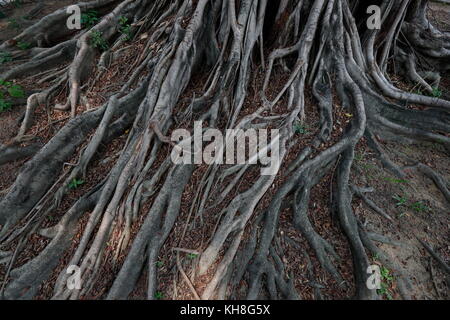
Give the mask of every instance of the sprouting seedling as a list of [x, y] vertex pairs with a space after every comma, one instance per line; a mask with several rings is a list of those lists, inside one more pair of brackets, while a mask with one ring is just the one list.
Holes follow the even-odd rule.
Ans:
[[197, 255], [199, 254], [191, 253], [190, 253], [186, 256], [190, 259], [194, 259], [199, 256]]
[[294, 132], [297, 134], [306, 134], [307, 132], [307, 127], [298, 122], [294, 124]]
[[392, 294], [391, 293], [389, 289], [389, 287], [385, 282], [381, 282], [380, 285], [381, 288], [377, 290], [377, 293], [382, 296], [384, 296], [389, 300], [393, 300]]
[[8, 28], [17, 30], [20, 29], [20, 25], [18, 21], [17, 20], [12, 18], [8, 20]]
[[429, 208], [421, 201], [417, 201], [419, 202], [414, 202], [411, 206], [411, 207], [414, 211], [419, 212], [429, 211]]
[[26, 95], [25, 94], [21, 86], [19, 85], [13, 84], [15, 85], [11, 85], [8, 89], [8, 92], [11, 97], [16, 98], [22, 98]]
[[432, 96], [438, 98], [442, 96], [442, 92], [438, 87], [435, 87], [434, 89], [433, 87]]
[[156, 264], [157, 267], [159, 268], [163, 267], [164, 263], [161, 261], [157, 261]]
[[157, 299], [159, 300], [163, 298], [163, 293], [158, 291], [157, 293], [156, 291], [154, 296], [156, 300]]
[[4, 79], [0, 79], [0, 86], [3, 86], [8, 87], [12, 85], [12, 82], [3, 80]]
[[11, 109], [12, 105], [13, 104], [9, 101], [5, 100], [6, 96], [9, 96], [9, 98], [21, 98], [25, 96], [25, 94], [21, 86], [13, 83], [9, 81], [5, 81], [1, 79], [0, 80], [0, 112], [2, 112]]
[[0, 52], [0, 64], [3, 64], [9, 62], [13, 60], [11, 54], [8, 52], [2, 52], [4, 51]]
[[131, 25], [128, 22], [128, 18], [126, 17], [120, 17], [119, 20], [119, 24], [120, 26], [119, 31], [124, 35], [126, 40], [128, 41], [132, 39]]
[[436, 98], [440, 98], [442, 96], [442, 92], [438, 87], [434, 87], [433, 86], [431, 94], [428, 90], [426, 93], [425, 93], [420, 90], [421, 89], [416, 90], [416, 92], [415, 93], [419, 95], [424, 95], [431, 96]]
[[17, 47], [18, 47], [22, 50], [26, 50], [30, 48], [31, 46], [31, 44], [27, 42], [24, 42], [20, 41], [18, 42], [17, 43]]
[[405, 179], [399, 179], [388, 177], [384, 177], [383, 180], [396, 184], [409, 183], [409, 181]]
[[393, 298], [390, 290], [389, 289], [390, 285], [389, 284], [394, 280], [394, 276], [391, 274], [390, 270], [383, 266], [381, 266], [380, 269], [381, 281], [380, 286], [381, 288], [377, 290], [377, 293], [382, 296], [385, 296], [388, 300], [392, 300]]
[[99, 20], [97, 11], [93, 10], [89, 10], [81, 15], [81, 24], [84, 26], [89, 28], [95, 25]]
[[128, 20], [128, 19], [127, 17], [123, 17], [123, 16], [119, 18], [119, 24], [122, 26], [127, 24]]
[[103, 38], [102, 33], [102, 32], [95, 30], [94, 29], [91, 33], [90, 40], [91, 38], [91, 45], [95, 48], [96, 48], [100, 49], [104, 51], [108, 49], [108, 45], [107, 41]]
[[390, 270], [383, 266], [381, 266], [380, 270], [381, 278], [384, 280], [389, 282], [394, 280], [394, 278], [392, 274], [391, 275]]
[[354, 159], [355, 157], [355, 161], [360, 162], [364, 162], [365, 154], [365, 153], [363, 150], [362, 152], [358, 152], [356, 153]]
[[68, 187], [71, 189], [75, 189], [79, 187], [80, 185], [84, 184], [84, 181], [82, 180], [80, 180], [76, 178], [75, 178], [69, 183]]
[[396, 206], [402, 206], [406, 204], [407, 200], [407, 198], [406, 197], [402, 197], [398, 195], [394, 195], [392, 198], [397, 201]]
[[10, 102], [5, 101], [2, 97], [2, 93], [0, 93], [0, 113], [8, 110], [11, 109], [12, 105]]
[[15, 7], [15, 8], [19, 8], [21, 7], [23, 3], [22, 0], [13, 0], [12, 3]]

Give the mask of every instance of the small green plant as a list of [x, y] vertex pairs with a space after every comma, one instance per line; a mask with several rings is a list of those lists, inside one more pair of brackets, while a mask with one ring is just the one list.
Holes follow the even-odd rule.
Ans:
[[8, 27], [9, 29], [13, 29], [17, 30], [21, 27], [19, 23], [16, 19], [12, 18], [8, 20]]
[[18, 42], [17, 43], [17, 47], [18, 47], [22, 50], [26, 50], [30, 48], [31, 46], [31, 44], [27, 42], [24, 42], [20, 41]]
[[394, 281], [394, 277], [391, 273], [390, 270], [383, 266], [381, 266], [380, 269], [381, 280], [380, 287], [377, 291], [378, 294], [385, 297], [389, 300], [393, 300], [392, 294], [389, 288], [390, 288], [390, 284]]
[[79, 187], [80, 185], [84, 184], [84, 181], [76, 178], [74, 178], [69, 184], [69, 186], [68, 184], [69, 189], [75, 189]]
[[98, 12], [94, 10], [90, 10], [81, 15], [81, 22], [82, 26], [89, 28], [95, 25], [99, 20], [98, 16]]
[[23, 4], [22, 0], [13, 0], [12, 3], [15, 7], [16, 8], [20, 8]]
[[359, 162], [363, 161], [364, 157], [364, 154], [362, 153], [356, 153], [354, 158], [355, 158], [356, 161]]
[[397, 201], [396, 206], [399, 207], [397, 206], [402, 206], [406, 205], [407, 201], [407, 198], [406, 197], [402, 197], [398, 195], [394, 195], [392, 198]]
[[369, 170], [374, 169], [377, 167], [371, 164], [363, 163], [362, 162], [361, 166], [364, 170], [368, 171]]
[[[395, 280], [394, 276], [389, 269], [385, 267], [379, 263], [376, 264], [380, 266], [380, 287], [381, 288], [377, 289], [377, 294], [382, 295], [380, 296], [384, 297], [389, 300], [393, 300], [393, 298], [392, 293], [390, 289], [393, 281]], [[380, 256], [376, 253], [373, 257], [374, 261], [378, 261]]]
[[123, 16], [119, 18], [119, 24], [122, 26], [127, 25], [128, 19], [128, 18]]
[[396, 184], [409, 183], [409, 181], [404, 179], [399, 179], [388, 177], [384, 177], [383, 180]]
[[417, 201], [419, 202], [415, 202], [411, 205], [411, 209], [412, 209], [417, 212], [423, 212], [428, 211], [431, 209], [425, 205], [422, 201]]
[[377, 290], [377, 293], [382, 296], [389, 300], [393, 300], [393, 298], [391, 292], [390, 292], [388, 284], [381, 282], [380, 286], [381, 288]]
[[91, 45], [95, 48], [97, 48], [103, 51], [107, 50], [109, 46], [108, 45], [107, 41], [103, 38], [102, 33], [102, 32], [95, 30], [94, 29], [91, 33]]
[[11, 97], [16, 98], [22, 98], [26, 95], [25, 94], [22, 88], [22, 87], [16, 84], [13, 85], [12, 85], [8, 88], [8, 92]]
[[159, 268], [163, 267], [164, 263], [161, 261], [157, 261], [156, 264], [157, 267]]
[[11, 109], [12, 104], [11, 103], [6, 101], [2, 98], [0, 96], [0, 113], [8, 110]]
[[0, 80], [0, 112], [3, 112], [7, 110], [11, 109], [12, 105], [11, 101], [6, 101], [8, 95], [9, 97], [10, 98], [21, 98], [25, 96], [25, 94], [21, 86], [20, 86], [9, 81], [5, 81], [1, 79]]
[[0, 52], [0, 64], [2, 64], [12, 61], [12, 57], [10, 53], [8, 52], [2, 52], [4, 51]]
[[119, 32], [123, 34], [125, 37], [126, 41], [130, 41], [132, 39], [132, 35], [131, 26], [128, 22], [128, 18], [124, 17], [120, 17], [119, 19], [119, 23], [120, 27], [119, 28]]
[[414, 92], [419, 95], [424, 95], [431, 96], [437, 98], [441, 97], [442, 96], [442, 92], [438, 87], [434, 87], [433, 89], [432, 87], [432, 91], [430, 94], [428, 91], [425, 93], [423, 92], [419, 89]]
[[298, 122], [294, 124], [294, 132], [297, 134], [307, 134], [308, 132], [307, 127]]
[[154, 296], [156, 300], [157, 299], [159, 300], [163, 298], [163, 293], [158, 291], [157, 293], [156, 291]]
[[438, 98], [442, 96], [442, 92], [438, 87], [434, 87], [436, 88], [433, 88], [432, 95], [433, 97]]
[[190, 259], [194, 259], [199, 255], [194, 253], [190, 253], [186, 256]]
[[12, 86], [12, 82], [3, 80], [4, 79], [0, 79], [0, 86], [8, 88], [8, 87]]
[[[413, 203], [408, 204], [408, 199], [399, 195], [393, 195], [395, 196], [391, 197], [397, 201], [396, 205], [397, 207], [404, 206], [416, 212], [425, 212], [430, 210], [430, 208], [425, 205], [422, 201], [417, 201]], [[401, 213], [400, 217], [404, 216], [407, 213]]]
[[387, 268], [383, 266], [381, 266], [380, 271], [382, 280], [386, 280], [384, 281], [390, 282], [394, 280], [394, 278], [393, 276]]

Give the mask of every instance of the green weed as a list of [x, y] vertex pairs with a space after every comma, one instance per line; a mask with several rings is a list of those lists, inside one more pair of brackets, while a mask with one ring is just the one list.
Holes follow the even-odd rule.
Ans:
[[90, 10], [81, 15], [81, 22], [82, 26], [89, 28], [95, 25], [99, 20], [98, 16], [98, 12], [94, 10]]
[[21, 27], [20, 23], [14, 18], [12, 18], [8, 20], [8, 28], [11, 29], [19, 30]]
[[387, 284], [383, 282], [380, 284], [381, 288], [377, 290], [377, 293], [382, 296], [389, 300], [393, 300], [393, 298], [391, 292], [390, 292], [388, 284]]
[[382, 279], [380, 286], [381, 288], [377, 290], [378, 294], [385, 297], [389, 300], [393, 300], [392, 294], [389, 288], [390, 288], [390, 284], [394, 281], [394, 277], [391, 273], [390, 270], [383, 266], [381, 266], [380, 269], [381, 277], [381, 281]]
[[294, 132], [297, 134], [307, 134], [308, 132], [308, 131], [306, 126], [301, 124], [301, 123], [298, 122], [294, 124]]
[[410, 183], [408, 182], [410, 181], [403, 179], [399, 179], [388, 177], [384, 177], [383, 180], [396, 184]]
[[91, 33], [91, 45], [95, 48], [97, 48], [103, 51], [107, 50], [109, 46], [108, 45], [107, 41], [103, 38], [102, 33], [102, 32], [95, 30], [94, 29]]
[[438, 87], [434, 87], [431, 93], [427, 92], [423, 92], [419, 89], [416, 91], [415, 92], [416, 94], [421, 95], [432, 96], [430, 97], [440, 98], [442, 96], [442, 92]]
[[12, 85], [7, 89], [10, 96], [14, 98], [22, 98], [26, 95], [25, 94], [23, 90], [22, 87], [16, 84], [15, 84], [13, 85]]
[[407, 204], [407, 199], [406, 197], [402, 197], [398, 195], [394, 195], [392, 198], [397, 201], [396, 205], [397, 207], [399, 206], [403, 206]]
[[69, 184], [69, 186], [68, 184], [69, 189], [75, 189], [79, 187], [81, 185], [85, 183], [83, 182], [85, 181], [74, 178]]
[[8, 52], [0, 52], [0, 64], [3, 64], [9, 62], [13, 60], [11, 54]]
[[364, 157], [364, 154], [362, 153], [356, 153], [354, 157], [355, 161], [359, 162], [363, 161]]
[[131, 26], [128, 22], [128, 18], [124, 17], [120, 17], [119, 19], [119, 23], [120, 27], [119, 28], [119, 32], [123, 34], [125, 37], [126, 41], [130, 41], [132, 39], [132, 35]]
[[425, 212], [430, 210], [430, 208], [425, 205], [422, 201], [417, 201], [419, 202], [415, 202], [411, 205], [411, 209], [412, 209], [417, 212]]
[[435, 87], [436, 88], [433, 88], [432, 96], [436, 98], [438, 98], [442, 96], [442, 92], [439, 88]]
[[[0, 80], [0, 112], [3, 112], [12, 108], [11, 98], [23, 98], [25, 94], [21, 86], [13, 83], [9, 81], [5, 81], [1, 79]], [[11, 99], [5, 100], [8, 98], [10, 98]]]
[[20, 41], [17, 43], [17, 47], [18, 47], [22, 50], [26, 50], [30, 48], [31, 46], [31, 44], [27, 42], [24, 42]]
[[[408, 204], [408, 200], [406, 196], [403, 197], [399, 195], [393, 195], [395, 196], [391, 197], [397, 201], [396, 205], [397, 207], [404, 206], [416, 212], [426, 212], [431, 210], [429, 207], [425, 205], [422, 201], [418, 201]], [[399, 216], [403, 216], [406, 214], [404, 213], [403, 213]]]
[[13, 4], [15, 8], [19, 8], [23, 5], [23, 1], [21, 0], [13, 0], [12, 3]]
[[12, 105], [11, 103], [4, 100], [5, 99], [0, 98], [0, 113], [8, 110], [11, 109]]

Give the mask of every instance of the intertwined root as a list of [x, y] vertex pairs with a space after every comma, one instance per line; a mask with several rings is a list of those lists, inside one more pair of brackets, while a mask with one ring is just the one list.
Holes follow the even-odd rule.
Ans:
[[[364, 3], [347, 0], [283, 0], [277, 6], [266, 0], [132, 1], [97, 1], [80, 3], [81, 10], [97, 9], [104, 17], [89, 30], [84, 29], [74, 34], [65, 29], [66, 9], [60, 9], [26, 30], [14, 40], [31, 42], [27, 61], [6, 71], [0, 78], [9, 79], [39, 74], [52, 83], [48, 88], [29, 97], [25, 115], [15, 142], [23, 142], [31, 126], [36, 108], [43, 105], [52, 106], [55, 94], [68, 85], [67, 102], [54, 108], [70, 111], [70, 120], [24, 166], [10, 190], [0, 201], [0, 222], [1, 260], [7, 267], [2, 293], [7, 299], [36, 297], [42, 284], [57, 270], [58, 274], [53, 290], [53, 299], [75, 299], [92, 296], [104, 265], [111, 262], [117, 270], [101, 297], [109, 299], [126, 299], [132, 294], [142, 274], [147, 276], [147, 298], [154, 299], [158, 281], [158, 255], [179, 222], [184, 225], [181, 233], [173, 236], [182, 244], [186, 235], [213, 219], [215, 226], [202, 246], [190, 278], [180, 262], [180, 251], [176, 252], [177, 268], [195, 298], [258, 298], [265, 295], [274, 298], [302, 298], [287, 270], [277, 233], [282, 208], [291, 207], [293, 214], [292, 224], [306, 239], [321, 265], [340, 286], [349, 286], [335, 266], [341, 259], [333, 246], [318, 233], [308, 216], [312, 188], [331, 172], [333, 177], [331, 192], [337, 219], [347, 238], [353, 260], [356, 298], [373, 299], [378, 295], [366, 286], [369, 251], [381, 254], [386, 264], [391, 263], [372, 242], [354, 214], [351, 205], [353, 192], [364, 199], [363, 193], [349, 182], [356, 144], [365, 137], [387, 167], [400, 176], [404, 173], [386, 155], [373, 137], [405, 136], [410, 139], [438, 142], [450, 148], [450, 101], [408, 93], [393, 86], [386, 74], [391, 49], [398, 48], [398, 59], [412, 80], [420, 82], [427, 91], [440, 76], [436, 73], [420, 73], [411, 52], [413, 44], [419, 46], [418, 53], [431, 64], [449, 67], [449, 35], [425, 28], [428, 23], [423, 13], [425, 1], [383, 1], [383, 27], [381, 31], [365, 29]], [[240, 186], [255, 166], [243, 165], [214, 165], [200, 171], [198, 190], [190, 190], [197, 169], [190, 165], [173, 165], [168, 154], [165, 134], [183, 124], [190, 128], [189, 118], [202, 120], [211, 128], [225, 129], [278, 128], [280, 133], [280, 171], [272, 176], [258, 175], [243, 191]], [[145, 46], [137, 60], [131, 61], [127, 81], [98, 108], [80, 113], [83, 97], [128, 47], [117, 27], [120, 17], [127, 17], [133, 27], [134, 40], [145, 34]], [[128, 129], [128, 137], [112, 162], [109, 170], [95, 186], [85, 192], [51, 228], [41, 228], [45, 217], [59, 209], [73, 179], [85, 178], [101, 145], [112, 141]], [[304, 93], [310, 88], [316, 101], [320, 118], [317, 134], [305, 148], [296, 149], [295, 125], [309, 123]], [[19, 266], [15, 262], [32, 235], [37, 233], [50, 239], [44, 250]], [[209, 72], [199, 96], [189, 97], [190, 104], [183, 104], [182, 95], [199, 69]], [[35, 146], [15, 147], [0, 152], [0, 163], [26, 157], [36, 152]], [[337, 100], [353, 116], [349, 125], [337, 135], [334, 114]], [[81, 290], [69, 290], [67, 266], [79, 266], [83, 285]], [[420, 163], [415, 168], [432, 178], [449, 201], [449, 191], [443, 178]], [[279, 63], [289, 73], [279, 91], [268, 93]], [[112, 46], [99, 57], [91, 42], [95, 30]], [[414, 103], [432, 107], [427, 110], [408, 110], [397, 103]], [[80, 219], [89, 213], [74, 248], [72, 244]], [[259, 64], [266, 73], [256, 88], [253, 79]], [[405, 46], [398, 39], [401, 29], [407, 33], [412, 46]], [[279, 34], [273, 46], [263, 41], [271, 36], [265, 30]], [[201, 293], [194, 284], [198, 277], [207, 282]], [[400, 267], [394, 266], [401, 283], [407, 283]], [[179, 221], [180, 212], [189, 212], [187, 221]], [[248, 98], [255, 98], [256, 109], [249, 107]], [[423, 33], [437, 42], [422, 42]], [[39, 37], [47, 40], [47, 47], [40, 47]], [[0, 49], [17, 53], [5, 43]], [[316, 296], [320, 297], [320, 286], [315, 285]], [[399, 290], [408, 298], [404, 284]], [[73, 165], [62, 171], [69, 159]], [[182, 197], [187, 189], [192, 197]], [[375, 211], [377, 205], [366, 201]], [[392, 219], [378, 208], [387, 219]]]

